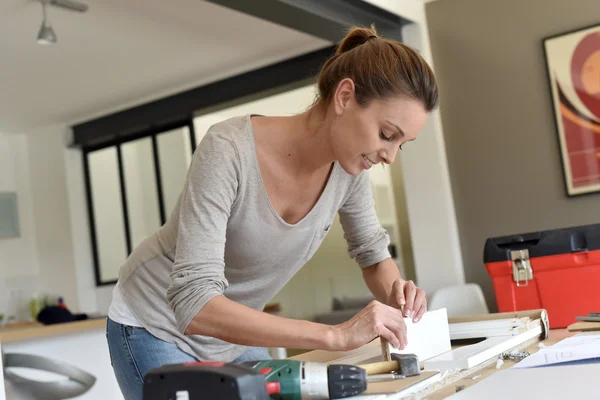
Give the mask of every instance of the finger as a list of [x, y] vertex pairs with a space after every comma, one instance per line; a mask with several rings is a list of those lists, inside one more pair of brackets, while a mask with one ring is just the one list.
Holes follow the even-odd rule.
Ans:
[[407, 341], [406, 334], [406, 325], [403, 318], [402, 313], [399, 309], [391, 306], [383, 305], [383, 312], [380, 317], [381, 325], [388, 330], [394, 335], [395, 339], [395, 348], [403, 350], [406, 346]]
[[398, 349], [401, 348], [401, 344], [399, 338], [389, 329], [384, 325], [382, 324], [378, 327], [377, 332], [378, 330], [378, 335], [382, 337], [387, 340], [389, 344], [391, 344], [394, 348]]
[[425, 312], [427, 311], [427, 307], [426, 303], [423, 303], [416, 315], [414, 319], [414, 322], [418, 322], [422, 317]]
[[400, 350], [403, 350], [408, 345], [407, 330], [406, 325], [403, 319], [400, 319], [395, 325], [393, 330], [395, 335], [398, 337], [401, 346]]
[[404, 314], [409, 317], [412, 317], [414, 312], [413, 307], [416, 294], [416, 288], [415, 284], [411, 281], [406, 281], [404, 285], [404, 294], [406, 303], [404, 309]]
[[414, 312], [412, 318], [413, 318], [413, 322], [415, 322], [416, 317], [422, 306], [422, 305], [426, 303], [426, 299], [425, 292], [424, 290], [420, 288], [416, 288], [416, 294], [413, 306], [413, 310]]
[[397, 302], [398, 306], [403, 307], [405, 304], [404, 290], [403, 286], [403, 282], [401, 279], [397, 279], [394, 283], [392, 292], [394, 293], [395, 297], [395, 301]]

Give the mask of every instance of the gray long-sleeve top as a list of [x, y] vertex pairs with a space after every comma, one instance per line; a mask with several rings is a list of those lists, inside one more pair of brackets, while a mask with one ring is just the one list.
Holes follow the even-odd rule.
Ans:
[[338, 212], [348, 247], [349, 256], [355, 259], [361, 268], [390, 258], [388, 234], [380, 225], [375, 212], [369, 177], [366, 171], [356, 177], [348, 175], [336, 161], [323, 193], [313, 209], [297, 224], [286, 223], [274, 210], [265, 191], [258, 164], [250, 115], [225, 120], [211, 127], [194, 153], [185, 184], [175, 208], [164, 226], [143, 241], [132, 253], [119, 271], [119, 282], [124, 299], [139, 322], [151, 333], [161, 339], [176, 344], [179, 348], [201, 360], [232, 361], [248, 348], [208, 336], [182, 334], [192, 319], [211, 298], [219, 295], [261, 311], [266, 304], [314, 254], [326, 235], [333, 220]]

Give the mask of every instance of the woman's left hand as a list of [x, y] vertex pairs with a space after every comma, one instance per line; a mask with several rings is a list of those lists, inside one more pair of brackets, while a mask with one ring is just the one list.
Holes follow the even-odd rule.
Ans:
[[427, 311], [427, 303], [425, 291], [422, 289], [417, 287], [412, 280], [406, 281], [398, 278], [393, 284], [390, 302], [390, 306], [399, 307], [403, 307], [403, 315], [412, 318], [413, 322], [417, 322], [421, 319], [423, 314]]

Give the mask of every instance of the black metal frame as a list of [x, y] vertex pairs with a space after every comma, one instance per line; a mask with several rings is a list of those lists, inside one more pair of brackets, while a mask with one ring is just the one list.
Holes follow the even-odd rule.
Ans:
[[355, 25], [366, 26], [375, 25], [379, 33], [389, 38], [401, 40], [400, 29], [411, 21], [361, 0], [224, 0], [207, 0], [207, 1], [241, 12], [317, 37], [336, 43], [344, 36], [348, 27]]
[[[96, 286], [114, 284], [115, 281], [101, 281], [98, 254], [88, 156], [91, 152], [111, 146], [117, 146], [122, 201], [128, 252], [131, 252], [131, 244], [125, 183], [123, 177], [122, 157], [120, 149], [121, 144], [145, 137], [151, 137], [161, 223], [165, 222], [167, 217], [165, 209], [156, 135], [177, 128], [188, 126], [193, 152], [196, 146], [193, 117], [202, 113], [211, 112], [255, 99], [291, 90], [307, 84], [307, 80], [315, 77], [324, 61], [335, 53], [335, 46], [331, 45], [324, 48], [241, 74], [93, 120], [77, 124], [72, 127], [74, 133], [72, 147], [83, 148], [83, 160]], [[360, 0], [207, 0], [213, 3], [263, 19], [336, 43], [344, 36], [348, 27], [354, 25], [368, 26], [374, 24], [383, 36], [402, 41], [401, 30], [403, 26], [412, 22]]]
[[126, 143], [150, 137], [152, 142], [153, 161], [157, 192], [157, 205], [159, 210], [161, 226], [166, 222], [166, 213], [163, 194], [161, 170], [159, 160], [159, 150], [157, 140], [157, 136], [172, 130], [188, 127], [189, 137], [191, 144], [192, 154], [196, 147], [195, 134], [193, 127], [193, 122], [190, 118], [184, 125], [180, 123], [166, 126], [164, 130], [154, 130], [143, 132], [139, 134], [122, 140], [118, 137], [114, 140], [103, 143], [99, 145], [83, 148], [82, 156], [88, 212], [92, 254], [94, 266], [94, 271], [96, 286], [116, 284], [116, 280], [102, 280], [100, 269], [97, 238], [96, 233], [96, 223], [94, 215], [94, 202], [92, 194], [92, 186], [89, 162], [89, 154], [95, 151], [102, 150], [111, 147], [115, 147], [117, 155], [117, 161], [121, 203], [123, 214], [123, 227], [125, 235], [127, 253], [130, 254], [132, 250], [131, 233], [129, 221], [129, 205], [127, 199], [126, 183], [124, 177], [124, 169], [121, 146]]
[[213, 111], [230, 106], [232, 102], [239, 102], [251, 97], [263, 96], [286, 91], [315, 76], [325, 60], [335, 52], [335, 46], [328, 47], [261, 68], [244, 73], [138, 106], [93, 120], [72, 126], [74, 137], [72, 147], [99, 148], [120, 138], [149, 136], [147, 132], [168, 130], [172, 125], [185, 125], [203, 110], [209, 109]]

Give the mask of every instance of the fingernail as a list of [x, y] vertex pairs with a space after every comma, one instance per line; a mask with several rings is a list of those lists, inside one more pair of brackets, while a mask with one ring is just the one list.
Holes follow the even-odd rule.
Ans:
[[415, 323], [419, 321], [420, 317], [419, 319], [418, 317], [414, 319], [414, 321]]

